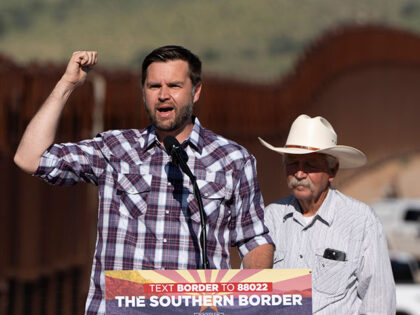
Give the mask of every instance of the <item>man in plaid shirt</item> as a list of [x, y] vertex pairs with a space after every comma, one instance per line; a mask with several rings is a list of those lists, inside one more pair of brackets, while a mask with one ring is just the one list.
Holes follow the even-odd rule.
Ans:
[[145, 107], [152, 124], [143, 130], [114, 130], [101, 133], [94, 138], [76, 143], [53, 144], [59, 118], [68, 98], [75, 88], [85, 82], [88, 71], [97, 63], [97, 53], [92, 51], [81, 51], [73, 53], [63, 76], [26, 129], [15, 156], [15, 163], [25, 171], [40, 177], [53, 185], [71, 185], [81, 181], [97, 185], [99, 192], [99, 211], [97, 241], [85, 314], [105, 314], [105, 289], [104, 270], [156, 269], [197, 269], [202, 267], [199, 236], [201, 230], [199, 208], [194, 196], [191, 181], [173, 162], [162, 144], [167, 135], [175, 136], [189, 157], [187, 163], [196, 177], [202, 195], [207, 227], [207, 248], [210, 269], [230, 269], [230, 246], [237, 246], [242, 257], [244, 268], [272, 268], [273, 245], [263, 221], [263, 202], [257, 180], [255, 158], [243, 147], [202, 127], [197, 118], [192, 115], [193, 106], [199, 99], [201, 88], [201, 63], [197, 56], [181, 46], [164, 46], [153, 51], [145, 58], [142, 68], [142, 82]]

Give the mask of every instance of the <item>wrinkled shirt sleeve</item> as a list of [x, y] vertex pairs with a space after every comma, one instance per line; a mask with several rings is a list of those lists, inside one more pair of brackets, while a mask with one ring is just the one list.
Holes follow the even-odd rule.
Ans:
[[98, 185], [98, 179], [105, 169], [105, 158], [103, 152], [103, 142], [101, 137], [98, 136], [90, 140], [86, 140], [76, 143], [71, 143], [53, 144], [45, 151], [40, 160], [39, 166], [33, 175], [38, 177], [53, 185], [73, 185], [79, 182], [86, 182]]
[[359, 283], [357, 291], [362, 303], [358, 314], [395, 314], [396, 306], [396, 300], [395, 285], [388, 252], [386, 240], [381, 224], [377, 221], [366, 228], [366, 234], [363, 240], [362, 254], [359, 275]]
[[242, 257], [258, 246], [265, 244], [273, 244], [272, 240], [268, 233], [268, 229], [264, 224], [264, 219], [263, 200], [257, 179], [256, 164], [255, 158], [251, 156], [246, 162], [242, 170], [240, 170], [240, 177], [235, 192], [235, 203], [234, 207], [236, 213], [235, 220], [235, 225], [232, 238], [232, 246], [238, 246], [238, 249]]

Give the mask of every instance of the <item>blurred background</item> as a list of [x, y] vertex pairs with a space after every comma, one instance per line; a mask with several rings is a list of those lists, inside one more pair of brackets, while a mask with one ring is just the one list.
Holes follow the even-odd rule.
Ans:
[[[78, 50], [98, 50], [100, 59], [96, 70], [90, 73], [88, 82], [73, 94], [63, 114], [57, 141], [75, 141], [91, 137], [103, 130], [119, 128], [143, 128], [149, 124], [142, 104], [139, 67], [146, 54], [158, 46], [169, 44], [183, 45], [199, 55], [203, 62], [204, 87], [201, 99], [195, 111], [203, 125], [247, 147], [257, 157], [259, 179], [265, 202], [269, 204], [287, 194], [280, 156], [258, 144], [257, 135], [277, 146], [284, 145], [291, 122], [300, 114], [321, 115], [330, 120], [338, 135], [338, 143], [357, 147], [367, 154], [369, 161], [365, 167], [339, 173], [334, 185], [343, 192], [373, 206], [385, 227], [397, 283], [397, 301], [400, 314], [419, 314], [420, 302], [418, 266], [420, 254], [420, 0], [328, 0], [198, 1], [176, 0], [144, 1], [76, 0], [1, 0], [0, 8], [0, 314], [83, 314], [96, 235], [97, 207], [97, 188], [82, 184], [69, 188], [49, 186], [17, 169], [12, 162], [13, 154], [27, 124], [59, 79], [72, 52]], [[236, 257], [232, 266], [239, 266]]]

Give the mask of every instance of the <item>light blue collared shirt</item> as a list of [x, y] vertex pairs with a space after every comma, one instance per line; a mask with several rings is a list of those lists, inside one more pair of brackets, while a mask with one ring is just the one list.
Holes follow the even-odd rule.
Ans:
[[[292, 195], [271, 204], [265, 209], [265, 225], [269, 228], [271, 236], [276, 245], [274, 256], [274, 268], [312, 268], [313, 298], [313, 312], [319, 314], [395, 314], [395, 288], [385, 236], [381, 224], [372, 209], [365, 204], [345, 195], [334, 189], [330, 189], [321, 207], [309, 223], [304, 221], [297, 199]], [[346, 261], [337, 261], [324, 258], [324, 251], [328, 248], [338, 250], [346, 253]]]

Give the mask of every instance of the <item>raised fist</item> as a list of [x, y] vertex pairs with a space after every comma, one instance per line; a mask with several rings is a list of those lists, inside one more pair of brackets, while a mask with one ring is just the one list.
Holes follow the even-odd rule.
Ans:
[[72, 85], [78, 86], [84, 83], [86, 79], [88, 71], [97, 63], [97, 57], [98, 53], [95, 51], [75, 51], [70, 59], [65, 72], [61, 79]]

